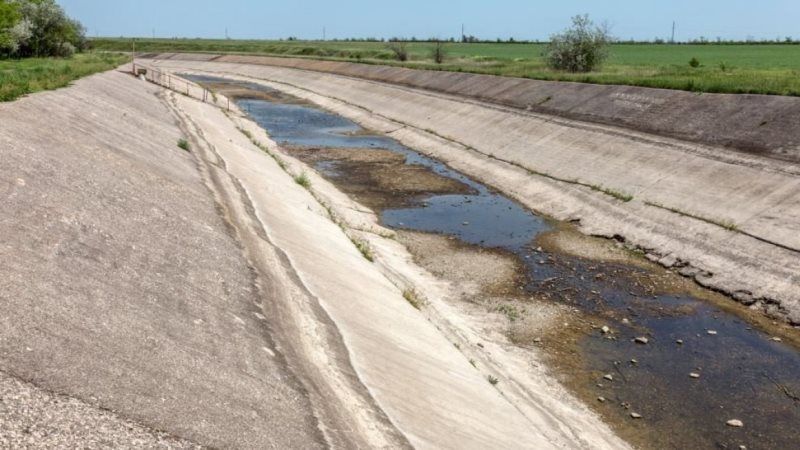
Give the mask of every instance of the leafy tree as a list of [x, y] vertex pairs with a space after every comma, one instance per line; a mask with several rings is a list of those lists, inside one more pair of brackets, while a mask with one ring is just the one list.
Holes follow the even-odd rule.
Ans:
[[588, 15], [580, 15], [572, 17], [572, 26], [559, 34], [553, 35], [544, 53], [546, 59], [549, 66], [554, 69], [572, 72], [589, 72], [601, 65], [608, 55], [607, 45], [613, 40], [606, 25], [597, 26], [590, 20]]
[[[61, 7], [53, 0], [0, 0], [0, 55], [18, 57], [69, 56], [76, 51], [81, 51], [86, 48], [85, 28], [76, 20], [69, 18]], [[3, 25], [11, 20], [3, 21], [3, 17], [12, 17], [14, 21], [10, 28]]]
[[11, 49], [15, 46], [15, 41], [12, 30], [18, 23], [21, 19], [21, 15], [17, 4], [6, 0], [0, 0], [0, 55], [4, 52], [12, 53]]

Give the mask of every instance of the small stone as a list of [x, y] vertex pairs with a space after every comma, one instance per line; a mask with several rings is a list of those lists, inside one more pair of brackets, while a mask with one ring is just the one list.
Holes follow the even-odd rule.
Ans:
[[537, 337], [538, 338], [534, 338], [533, 342], [536, 343], [541, 343], [542, 341], [542, 339]]
[[782, 339], [779, 337], [774, 337], [770, 339], [773, 341], [776, 342], [782, 342]]
[[603, 378], [610, 381], [613, 381], [613, 376], [610, 374], [605, 374]]
[[645, 337], [637, 337], [633, 340], [637, 343], [640, 344], [648, 344], [649, 340]]
[[630, 323], [629, 319], [625, 318], [624, 319], [623, 317], [622, 322], [625, 325], [629, 325]]
[[605, 334], [609, 333], [610, 332], [610, 328], [607, 326], [603, 326], [601, 329], [602, 333]]
[[632, 359], [629, 361], [633, 364], [638, 364], [638, 360], [636, 359]]
[[606, 399], [604, 397], [600, 396], [601, 397], [597, 397], [597, 401], [601, 402], [602, 403], [606, 401]]
[[744, 445], [740, 445], [739, 448], [739, 450], [747, 450], [747, 447]]
[[536, 252], [541, 252], [539, 253], [543, 252], [543, 251], [542, 247], [537, 247], [536, 250]]
[[469, 225], [469, 222], [466, 221], [462, 223], [462, 225], [467, 226]]
[[684, 343], [682, 339], [678, 339], [677, 341], [676, 339], [676, 344], [680, 345], [684, 345], [682, 344]]
[[707, 330], [707, 334], [712, 335], [717, 335], [717, 331], [715, 330]]
[[731, 419], [726, 422], [727, 425], [733, 427], [743, 427], [744, 425], [742, 421], [737, 419]]
[[631, 412], [630, 415], [633, 419], [641, 419], [642, 417], [641, 415], [635, 412]]
[[699, 378], [700, 376], [700, 374], [695, 372], [692, 372], [688, 375], [692, 378]]

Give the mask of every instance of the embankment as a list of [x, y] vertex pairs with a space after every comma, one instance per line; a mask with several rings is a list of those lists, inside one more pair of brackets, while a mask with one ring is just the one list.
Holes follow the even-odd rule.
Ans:
[[[147, 62], [175, 72], [192, 70], [253, 79], [312, 101], [433, 156], [512, 195], [527, 206], [563, 220], [579, 221], [584, 232], [622, 239], [647, 252], [649, 257], [696, 279], [701, 284], [726, 293], [774, 317], [800, 324], [800, 167], [795, 163], [797, 127], [787, 126], [798, 114], [790, 115], [800, 100], [780, 97], [695, 95], [680, 92], [644, 90], [652, 97], [676, 102], [665, 122], [671, 131], [646, 133], [627, 127], [603, 125], [520, 109], [498, 106], [504, 96], [497, 94], [491, 103], [475, 100], [474, 95], [458, 96], [407, 87], [410, 83], [395, 78], [401, 73], [424, 80], [413, 82], [416, 87], [463, 75], [452, 74], [352, 65], [348, 70], [384, 71], [384, 75], [371, 75], [394, 83], [322, 72], [322, 62], [261, 59], [258, 64], [242, 64], [252, 60], [226, 56], [209, 61], [190, 61], [191, 57]], [[574, 103], [611, 105], [594, 109], [596, 115], [608, 110], [608, 121], [626, 125], [623, 115], [646, 117], [643, 113], [625, 113], [623, 107], [614, 107], [614, 87], [545, 83], [575, 98]], [[478, 90], [497, 88], [493, 83], [520, 83], [516, 98], [538, 94], [520, 80], [490, 78], [472, 78], [463, 85]], [[732, 107], [746, 116], [752, 105], [752, 117], [773, 117], [757, 128], [736, 127]], [[272, 66], [292, 64], [311, 70]], [[784, 124], [765, 132], [770, 123]], [[602, 95], [589, 89], [606, 89]]]
[[259, 56], [172, 53], [144, 55], [148, 59], [161, 59], [209, 61], [239, 64], [265, 65], [315, 71], [393, 84], [463, 97], [524, 110], [584, 121], [623, 127], [658, 135], [682, 139], [702, 144], [722, 146], [793, 162], [800, 162], [800, 98], [795, 97], [739, 94], [705, 94], [681, 91], [635, 87], [546, 81], [455, 72], [419, 70], [377, 65], [307, 59]]

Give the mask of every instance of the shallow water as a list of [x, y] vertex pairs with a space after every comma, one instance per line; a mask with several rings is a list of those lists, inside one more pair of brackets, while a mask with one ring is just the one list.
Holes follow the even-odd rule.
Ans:
[[[378, 210], [382, 223], [390, 228], [449, 234], [467, 243], [513, 252], [524, 263], [529, 281], [525, 288], [530, 294], [541, 293], [603, 319], [614, 331], [615, 340], [607, 339], [599, 333], [582, 338], [579, 345], [583, 369], [582, 396], [602, 396], [607, 399], [598, 409], [648, 436], [647, 441], [655, 448], [692, 448], [800, 448], [800, 358], [796, 350], [751, 327], [741, 319], [702, 300], [687, 296], [655, 291], [636, 281], [638, 276], [646, 276], [646, 269], [620, 264], [591, 261], [534, 249], [533, 240], [541, 233], [554, 229], [550, 223], [503, 195], [387, 137], [366, 135], [358, 125], [344, 118], [310, 106], [269, 103], [265, 101], [242, 99], [237, 103], [279, 143], [295, 146], [351, 148], [358, 152], [381, 147], [404, 155], [408, 164], [419, 164], [470, 186], [472, 194], [420, 196], [410, 208]], [[317, 163], [316, 168], [335, 183], [347, 174], [340, 172], [334, 161]], [[727, 427], [725, 421], [736, 418], [746, 423], [743, 428]], [[632, 342], [637, 336], [648, 336], [647, 345]], [[633, 410], [644, 417], [634, 422], [629, 415]], [[603, 374], [613, 374], [614, 381], [603, 380]], [[700, 374], [699, 378], [689, 377], [691, 371]]]

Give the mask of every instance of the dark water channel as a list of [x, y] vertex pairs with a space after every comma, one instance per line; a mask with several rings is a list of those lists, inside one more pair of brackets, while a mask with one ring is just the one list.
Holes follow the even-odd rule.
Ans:
[[[637, 442], [655, 448], [781, 448], [800, 448], [800, 357], [795, 349], [754, 328], [742, 319], [703, 300], [683, 294], [676, 294], [639, 281], [646, 279], [648, 268], [618, 263], [604, 263], [543, 251], [534, 242], [539, 234], [553, 230], [553, 224], [492, 189], [385, 136], [367, 134], [358, 125], [342, 117], [308, 105], [272, 103], [264, 100], [238, 99], [237, 104], [267, 131], [273, 140], [286, 145], [320, 148], [338, 147], [364, 151], [386, 149], [403, 155], [407, 164], [422, 165], [443, 176], [457, 180], [472, 188], [469, 194], [420, 196], [411, 207], [378, 211], [383, 224], [391, 228], [446, 234], [469, 244], [505, 250], [517, 256], [527, 270], [527, 293], [546, 293], [554, 301], [566, 303], [600, 319], [613, 330], [608, 336], [599, 331], [579, 338], [580, 374], [571, 374], [579, 381], [578, 394], [589, 402], [602, 395], [607, 401], [592, 405]], [[338, 170], [336, 161], [316, 162], [316, 169], [335, 183], [348, 175]], [[743, 421], [744, 427], [731, 427], [725, 423], [733, 418]], [[634, 337], [648, 337], [648, 344], [634, 343]], [[631, 419], [631, 411], [640, 414], [642, 419]], [[613, 381], [602, 378], [611, 373]]]

